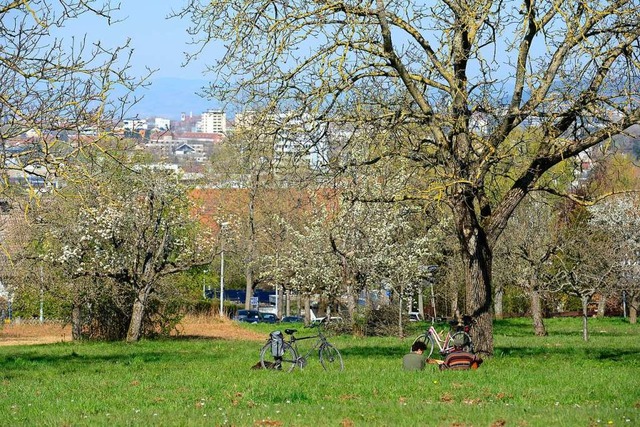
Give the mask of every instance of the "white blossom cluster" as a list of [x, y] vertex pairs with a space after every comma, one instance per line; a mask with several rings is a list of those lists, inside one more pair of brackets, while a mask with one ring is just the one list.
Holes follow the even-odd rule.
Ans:
[[[275, 254], [265, 257], [263, 275], [304, 294], [318, 294], [335, 298], [348, 292], [355, 294], [363, 288], [376, 289], [390, 286], [400, 293], [411, 293], [419, 285], [424, 274], [424, 267], [432, 262], [437, 236], [432, 232], [418, 229], [409, 217], [400, 214], [398, 210], [375, 204], [355, 204], [335, 215], [324, 211], [316, 214], [311, 222], [298, 229], [282, 220], [280, 225], [286, 234], [285, 244], [280, 246]], [[332, 249], [332, 239], [336, 249]]]
[[622, 259], [620, 268], [622, 272], [622, 278], [636, 288], [640, 274], [640, 196], [636, 193], [630, 193], [610, 197], [588, 209], [591, 214], [590, 224], [605, 230], [617, 243], [617, 251]]
[[65, 266], [66, 271], [75, 276], [93, 276], [110, 277], [137, 287], [149, 282], [153, 283], [165, 275], [188, 268], [195, 263], [200, 263], [210, 258], [214, 242], [211, 231], [203, 229], [196, 215], [197, 209], [188, 196], [187, 189], [175, 181], [153, 174], [144, 175], [139, 180], [127, 183], [124, 192], [117, 186], [84, 204], [80, 204], [75, 212], [75, 222], [70, 226], [51, 230], [52, 241], [56, 243], [51, 245], [45, 256], [58, 264]]

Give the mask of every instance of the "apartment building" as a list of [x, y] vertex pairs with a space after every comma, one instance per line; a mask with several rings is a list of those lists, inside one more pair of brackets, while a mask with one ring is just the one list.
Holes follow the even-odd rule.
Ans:
[[292, 162], [301, 164], [305, 163], [314, 168], [320, 168], [326, 161], [329, 149], [325, 129], [309, 115], [297, 116], [290, 112], [276, 113], [260, 118], [256, 111], [246, 111], [235, 114], [235, 125], [236, 129], [256, 127], [263, 130], [272, 129], [266, 133], [271, 135], [274, 153], [274, 162], [285, 164]]
[[224, 111], [220, 110], [214, 110], [212, 109], [202, 113], [198, 126], [198, 131], [202, 133], [209, 133], [226, 134], [227, 130], [226, 123], [226, 115]]

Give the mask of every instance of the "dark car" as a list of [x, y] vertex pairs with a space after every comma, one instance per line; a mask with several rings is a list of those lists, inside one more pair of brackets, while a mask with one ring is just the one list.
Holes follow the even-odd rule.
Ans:
[[234, 318], [234, 320], [251, 323], [259, 323], [262, 318], [261, 314], [256, 310], [252, 310], [240, 309]]
[[304, 322], [304, 318], [300, 316], [286, 316], [281, 319], [282, 324], [283, 323], [289, 323], [300, 322]]
[[271, 313], [261, 313], [262, 319], [261, 317], [261, 322], [266, 323], [277, 323], [278, 321], [278, 319], [276, 315]]

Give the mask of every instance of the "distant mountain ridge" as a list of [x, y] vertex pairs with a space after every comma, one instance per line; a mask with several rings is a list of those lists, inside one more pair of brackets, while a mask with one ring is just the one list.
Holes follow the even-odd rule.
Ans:
[[145, 88], [140, 88], [135, 93], [137, 97], [144, 97], [136, 104], [131, 107], [127, 116], [140, 118], [159, 117], [178, 120], [183, 112], [187, 114], [199, 115], [209, 109], [221, 109], [220, 103], [214, 100], [207, 100], [197, 94], [208, 84], [207, 80], [172, 78], [151, 79], [151, 85]]

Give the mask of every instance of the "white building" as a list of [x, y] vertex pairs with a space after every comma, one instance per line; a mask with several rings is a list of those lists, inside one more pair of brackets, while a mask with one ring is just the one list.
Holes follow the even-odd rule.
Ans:
[[162, 130], [170, 130], [170, 119], [161, 118], [157, 116], [154, 120], [154, 125], [155, 129]]
[[147, 120], [145, 119], [141, 119], [133, 118], [131, 119], [125, 119], [123, 122], [123, 130], [134, 131], [147, 130], [148, 128]]
[[201, 114], [201, 119], [199, 123], [198, 130], [203, 133], [211, 133], [226, 134], [226, 115], [224, 111], [220, 110], [209, 110]]
[[325, 129], [310, 116], [306, 115], [299, 117], [289, 113], [270, 114], [265, 118], [260, 118], [256, 111], [247, 111], [242, 113], [237, 113], [235, 117], [235, 127], [240, 128], [246, 128], [257, 127], [261, 129], [270, 129], [269, 133], [274, 134], [273, 138], [274, 160], [277, 162], [287, 160], [301, 163], [305, 162], [313, 168], [319, 168], [327, 162], [328, 150], [328, 143]]
[[311, 116], [305, 115], [301, 117], [293, 117], [287, 113], [281, 113], [272, 117], [278, 129], [274, 144], [275, 161], [282, 160], [288, 158], [300, 162], [305, 162], [314, 168], [320, 168], [326, 161], [328, 148], [326, 139], [323, 136], [325, 132]]

